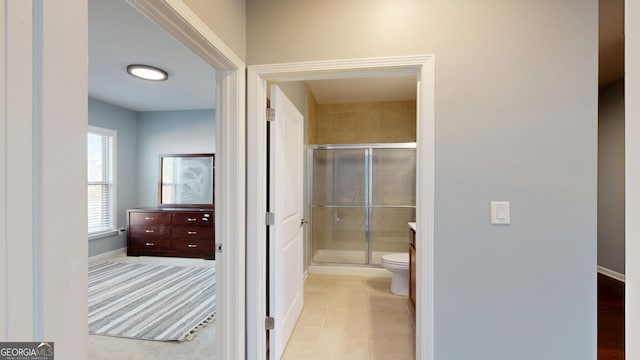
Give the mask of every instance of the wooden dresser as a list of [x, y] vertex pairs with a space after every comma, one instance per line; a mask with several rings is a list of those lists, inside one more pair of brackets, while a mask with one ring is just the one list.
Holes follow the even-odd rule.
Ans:
[[127, 256], [164, 256], [214, 259], [215, 232], [214, 217], [214, 209], [181, 208], [138, 208], [127, 210]]

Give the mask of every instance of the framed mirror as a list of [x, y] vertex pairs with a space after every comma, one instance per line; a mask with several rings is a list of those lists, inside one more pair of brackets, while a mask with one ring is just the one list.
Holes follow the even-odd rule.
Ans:
[[214, 184], [215, 154], [161, 154], [160, 159], [159, 207], [187, 207], [210, 208], [214, 208]]

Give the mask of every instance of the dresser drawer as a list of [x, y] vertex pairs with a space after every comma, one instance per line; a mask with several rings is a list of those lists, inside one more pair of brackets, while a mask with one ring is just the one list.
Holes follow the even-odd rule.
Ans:
[[177, 240], [173, 239], [172, 242], [172, 249], [175, 250], [185, 251], [202, 252], [213, 252], [214, 245], [213, 241], [201, 240]]
[[215, 217], [214, 219], [215, 209], [185, 208], [139, 208], [127, 210], [127, 255], [132, 256], [169, 256], [193, 258], [215, 259]]
[[214, 219], [213, 212], [174, 212], [172, 215], [172, 224], [177, 225], [213, 225]]
[[197, 226], [179, 225], [175, 225], [172, 230], [172, 239], [183, 239], [187, 240], [196, 239], [204, 239], [208, 240], [213, 239], [214, 235], [214, 228], [209, 226]]
[[148, 238], [144, 239], [140, 238], [130, 238], [129, 246], [135, 249], [154, 250], [171, 250], [171, 243], [170, 239], [162, 238], [164, 239], [152, 239]]
[[144, 225], [140, 226], [129, 226], [129, 236], [133, 238], [155, 238], [164, 237], [169, 238], [171, 234], [171, 227], [163, 225], [149, 225], [145, 226]]
[[129, 212], [129, 225], [147, 225], [166, 224], [170, 224], [171, 220], [171, 213], [165, 212]]

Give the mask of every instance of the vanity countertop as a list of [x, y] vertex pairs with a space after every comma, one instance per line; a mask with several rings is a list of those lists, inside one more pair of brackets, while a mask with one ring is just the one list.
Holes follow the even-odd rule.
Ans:
[[411, 229], [415, 231], [417, 231], [416, 228], [416, 222], [409, 222], [408, 224]]

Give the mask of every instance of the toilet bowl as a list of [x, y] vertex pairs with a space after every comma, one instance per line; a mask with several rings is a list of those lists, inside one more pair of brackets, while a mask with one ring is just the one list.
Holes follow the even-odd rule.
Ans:
[[381, 257], [381, 265], [392, 273], [391, 288], [391, 292], [397, 295], [408, 296], [409, 288], [409, 253], [389, 253]]

